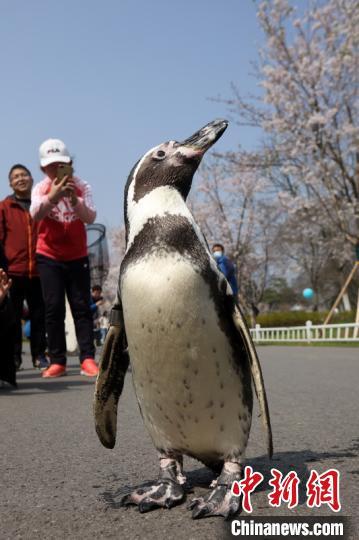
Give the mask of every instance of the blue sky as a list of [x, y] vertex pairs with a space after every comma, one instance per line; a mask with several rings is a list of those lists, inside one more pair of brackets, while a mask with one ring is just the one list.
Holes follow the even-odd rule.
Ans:
[[[255, 14], [256, 9], [251, 0], [184, 0], [180, 2], [136, 0], [61, 0], [1, 0], [0, 13], [1, 118], [0, 197], [5, 197], [9, 192], [7, 173], [12, 164], [20, 161], [30, 168], [37, 183], [43, 177], [38, 164], [38, 146], [48, 137], [63, 138], [74, 158], [76, 173], [92, 185], [99, 221], [108, 226], [117, 226], [123, 223], [123, 190], [129, 171], [140, 156], [151, 147], [169, 139], [181, 140], [215, 117], [229, 117], [225, 105], [208, 99], [216, 96], [231, 97], [230, 83], [234, 82], [245, 93], [256, 89], [256, 82], [249, 76], [251, 60], [257, 59], [257, 48], [263, 42]], [[234, 149], [238, 143], [245, 147], [255, 145], [255, 133], [232, 124], [216, 147], [221, 150]]]

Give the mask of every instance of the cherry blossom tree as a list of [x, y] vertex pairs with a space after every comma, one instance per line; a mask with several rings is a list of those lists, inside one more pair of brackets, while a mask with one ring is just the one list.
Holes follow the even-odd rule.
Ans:
[[271, 206], [265, 193], [268, 188], [268, 181], [254, 172], [247, 172], [240, 174], [236, 166], [225, 160], [212, 160], [202, 165], [198, 176], [193, 187], [190, 205], [197, 221], [200, 225], [210, 245], [220, 241], [225, 247], [226, 253], [235, 265], [241, 304], [248, 312], [254, 314], [261, 299], [269, 278], [273, 244], [276, 209]]
[[[334, 274], [351, 267], [354, 247], [359, 245], [359, 177], [358, 80], [359, 12], [357, 0], [312, 0], [306, 13], [302, 16], [288, 0], [257, 1], [259, 22], [265, 37], [265, 45], [260, 52], [255, 72], [261, 91], [258, 95], [244, 97], [234, 85], [231, 99], [224, 100], [238, 125], [261, 129], [262, 139], [258, 149], [250, 151], [242, 148], [217, 156], [218, 160], [202, 165], [192, 190], [191, 203], [193, 212], [210, 243], [221, 242], [236, 265], [242, 304], [249, 310], [258, 305], [270, 277], [274, 275], [284, 276], [288, 268], [318, 292], [318, 301], [324, 301], [334, 294], [327, 284], [328, 268], [334, 268]], [[113, 265], [108, 281], [117, 279], [119, 262]], [[114, 241], [124, 245], [122, 236]]]
[[[342, 272], [347, 270], [346, 261], [350, 260], [352, 255], [349, 244], [346, 245], [347, 253], [343, 252], [343, 243], [341, 238], [336, 234], [336, 230], [333, 224], [326, 222], [325, 217], [316, 211], [309, 211], [308, 208], [303, 208], [288, 216], [280, 226], [277, 235], [278, 248], [282, 253], [282, 260], [293, 276], [297, 276], [296, 282], [302, 282], [303, 288], [310, 287], [315, 291], [313, 309], [315, 310], [331, 301], [333, 295], [338, 289], [336, 282], [334, 289], [332, 285], [327, 283], [329, 267], [331, 275], [337, 270]], [[337, 256], [342, 249], [341, 261]]]
[[103, 288], [105, 297], [112, 303], [115, 299], [118, 283], [121, 262], [125, 253], [125, 231], [124, 227], [114, 228], [109, 231], [110, 261], [110, 269]]
[[239, 124], [260, 128], [263, 134], [263, 143], [258, 150], [249, 152], [240, 148], [221, 157], [237, 168], [238, 172], [255, 171], [265, 176], [277, 194], [277, 201], [283, 210], [282, 248], [287, 256], [296, 258], [299, 265], [306, 271], [311, 284], [318, 288], [328, 259], [336, 259], [339, 266], [353, 258], [352, 246], [359, 245], [359, 180], [358, 77], [359, 13], [357, 0], [342, 0], [312, 1], [310, 9], [301, 18], [288, 0], [269, 0], [258, 4], [258, 19], [265, 36], [265, 46], [260, 52], [260, 57], [255, 73], [262, 89], [262, 95], [242, 97], [237, 88], [233, 87], [233, 97], [225, 101]]

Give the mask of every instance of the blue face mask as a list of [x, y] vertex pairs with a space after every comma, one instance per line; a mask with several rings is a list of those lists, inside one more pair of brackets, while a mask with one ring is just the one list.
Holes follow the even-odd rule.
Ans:
[[223, 256], [223, 252], [221, 251], [216, 251], [213, 253], [213, 257], [217, 259]]

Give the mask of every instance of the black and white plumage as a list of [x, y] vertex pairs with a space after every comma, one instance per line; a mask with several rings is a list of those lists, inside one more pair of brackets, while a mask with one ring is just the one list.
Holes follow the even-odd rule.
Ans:
[[267, 434], [268, 452], [272, 454], [272, 440], [267, 402], [259, 362], [246, 324], [229, 286], [212, 257], [205, 239], [185, 202], [191, 186], [193, 176], [205, 152], [222, 134], [227, 126], [226, 120], [215, 120], [181, 143], [170, 141], [148, 151], [134, 167], [129, 176], [125, 192], [126, 251], [120, 270], [118, 294], [100, 364], [100, 372], [97, 380], [94, 406], [96, 429], [102, 443], [111, 449], [115, 443], [118, 402], [130, 356], [135, 390], [144, 422], [160, 455], [160, 478], [153, 486], [140, 488], [126, 498], [125, 503], [138, 504], [140, 510], [145, 511], [158, 506], [172, 506], [184, 498], [182, 467], [182, 455], [192, 456], [214, 469], [223, 469], [213, 490], [207, 497], [191, 501], [193, 518], [208, 515], [231, 515], [238, 510], [239, 500], [231, 495], [230, 488], [232, 481], [240, 478], [251, 424], [253, 380]]

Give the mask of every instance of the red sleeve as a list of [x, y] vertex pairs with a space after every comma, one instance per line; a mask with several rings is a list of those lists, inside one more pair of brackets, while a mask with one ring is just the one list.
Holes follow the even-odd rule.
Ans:
[[4, 212], [4, 207], [3, 202], [0, 202], [0, 243], [3, 244], [5, 244], [4, 243], [6, 236], [5, 217]]

